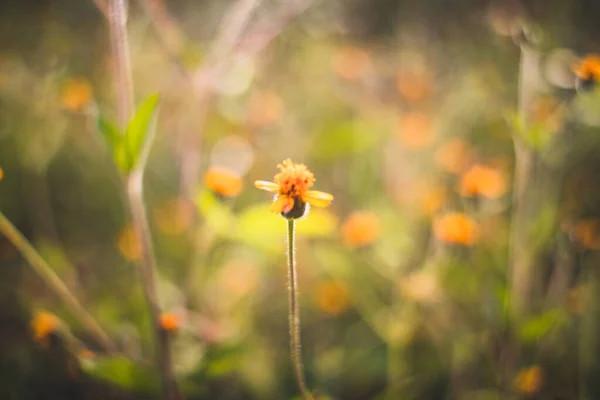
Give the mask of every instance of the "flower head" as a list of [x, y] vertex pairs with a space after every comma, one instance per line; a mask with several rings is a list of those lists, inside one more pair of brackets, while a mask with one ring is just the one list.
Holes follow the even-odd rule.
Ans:
[[538, 366], [533, 366], [528, 368], [521, 370], [515, 379], [515, 386], [518, 391], [522, 393], [529, 394], [533, 394], [539, 391], [543, 383], [543, 374], [542, 369]]
[[211, 167], [206, 173], [204, 177], [204, 183], [209, 189], [225, 197], [235, 197], [242, 191], [243, 183], [241, 176], [237, 173], [224, 167]]
[[445, 243], [452, 244], [469, 246], [475, 243], [479, 235], [479, 228], [475, 221], [465, 214], [456, 212], [450, 212], [435, 219], [433, 228], [434, 234], [439, 240]]
[[276, 198], [270, 208], [271, 212], [279, 213], [286, 218], [293, 219], [302, 217], [305, 213], [307, 204], [317, 207], [328, 207], [334, 198], [331, 194], [319, 191], [309, 190], [313, 185], [315, 181], [314, 175], [308, 169], [304, 164], [295, 164], [289, 158], [276, 166], [281, 170], [274, 178], [274, 182], [262, 181], [256, 181], [255, 186], [260, 189], [271, 192], [277, 192]]
[[168, 332], [173, 332], [177, 331], [180, 327], [181, 323], [179, 318], [175, 314], [171, 312], [165, 312], [160, 315], [159, 319], [159, 323], [161, 328]]
[[34, 317], [31, 322], [31, 327], [33, 335], [34, 340], [44, 345], [48, 345], [48, 336], [57, 331], [59, 327], [59, 320], [54, 314], [44, 311], [39, 311]]
[[497, 169], [483, 165], [475, 165], [463, 175], [460, 182], [460, 194], [467, 197], [482, 196], [489, 198], [497, 198], [503, 195], [507, 189], [504, 177], [501, 172]]
[[600, 55], [592, 54], [585, 57], [573, 66], [573, 71], [577, 78], [578, 85], [584, 89], [591, 87], [594, 83], [600, 80]]

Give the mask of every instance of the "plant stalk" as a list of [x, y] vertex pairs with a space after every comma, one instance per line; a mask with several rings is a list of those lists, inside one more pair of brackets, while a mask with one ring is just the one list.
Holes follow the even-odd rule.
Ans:
[[302, 395], [305, 400], [313, 400], [313, 397], [307, 388], [304, 377], [301, 352], [300, 331], [300, 321], [298, 299], [298, 293], [297, 272], [295, 254], [295, 219], [288, 219], [287, 232], [287, 243], [288, 247], [287, 251], [288, 259], [288, 278], [289, 300], [289, 317], [290, 339], [290, 345], [291, 357], [297, 382]]
[[109, 353], [114, 351], [114, 346], [111, 342], [108, 336], [94, 319], [79, 302], [61, 279], [21, 233], [6, 217], [1, 211], [0, 214], [0, 232], [11, 242], [50, 289], [71, 311], [80, 321], [94, 336], [100, 345]]
[[142, 260], [139, 266], [140, 275], [147, 304], [149, 309], [154, 339], [154, 355], [161, 377], [165, 398], [169, 400], [178, 400], [182, 398], [176, 381], [168, 332], [160, 327], [160, 320], [161, 308], [158, 300], [156, 272], [156, 261], [153, 251], [151, 234], [143, 201], [143, 174], [141, 170], [135, 170], [128, 178], [126, 186], [133, 226], [141, 244], [142, 252]]

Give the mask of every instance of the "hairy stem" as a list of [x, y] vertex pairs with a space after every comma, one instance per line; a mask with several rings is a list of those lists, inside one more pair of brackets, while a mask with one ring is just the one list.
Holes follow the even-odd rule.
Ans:
[[182, 398], [175, 377], [168, 332], [161, 328], [159, 320], [161, 312], [157, 291], [156, 276], [156, 263], [153, 251], [151, 234], [143, 201], [143, 172], [137, 169], [129, 177], [127, 181], [127, 190], [130, 209], [134, 228], [140, 240], [142, 249], [142, 261], [139, 265], [140, 274], [144, 291], [150, 314], [155, 348], [154, 353], [157, 366], [161, 376], [165, 398], [169, 400], [177, 400]]
[[114, 347], [108, 336], [94, 319], [78, 301], [65, 284], [34, 248], [31, 244], [15, 227], [6, 217], [3, 213], [0, 212], [0, 231], [15, 247], [22, 255], [34, 270], [47, 285], [54, 294], [64, 302], [71, 311], [80, 321], [94, 336], [98, 342], [106, 351], [110, 352], [114, 351]]
[[295, 255], [295, 219], [288, 219], [288, 230], [287, 241], [288, 247], [287, 251], [288, 259], [289, 318], [290, 338], [290, 347], [293, 366], [297, 382], [304, 399], [311, 400], [314, 398], [307, 388], [304, 377], [301, 352], [300, 331], [300, 323], [298, 299], [297, 274]]

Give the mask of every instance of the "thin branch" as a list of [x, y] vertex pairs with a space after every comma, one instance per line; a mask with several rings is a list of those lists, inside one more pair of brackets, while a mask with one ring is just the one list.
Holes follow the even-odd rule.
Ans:
[[132, 77], [130, 57], [127, 36], [127, 29], [126, 24], [127, 20], [126, 11], [124, 0], [110, 0], [109, 15], [111, 43], [114, 63], [114, 69], [116, 76], [115, 84], [117, 99], [117, 119], [120, 127], [125, 128], [133, 113], [134, 106]]
[[22, 255], [33, 269], [47, 285], [50, 289], [71, 311], [80, 321], [94, 336], [98, 342], [106, 351], [111, 352], [115, 349], [108, 336], [94, 319], [79, 302], [64, 283], [24, 236], [19, 232], [3, 213], [0, 212], [0, 231], [15, 247]]

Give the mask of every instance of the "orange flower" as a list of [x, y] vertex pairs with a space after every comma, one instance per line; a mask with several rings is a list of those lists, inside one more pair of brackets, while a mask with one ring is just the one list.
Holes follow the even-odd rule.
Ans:
[[282, 116], [284, 112], [284, 105], [282, 100], [276, 93], [265, 91], [253, 96], [250, 102], [248, 113], [248, 119], [249, 123], [255, 126], [265, 126], [277, 122]]
[[573, 239], [585, 249], [592, 250], [596, 250], [600, 249], [600, 221], [596, 219], [588, 219], [577, 222], [575, 226], [572, 233]]
[[431, 216], [441, 209], [446, 201], [447, 195], [446, 189], [443, 187], [432, 187], [423, 191], [420, 204], [423, 214], [427, 216]]
[[118, 242], [118, 246], [119, 250], [126, 260], [131, 261], [137, 261], [141, 259], [142, 253], [142, 247], [140, 239], [137, 233], [131, 224], [123, 228], [119, 235]]
[[365, 246], [373, 243], [380, 237], [380, 222], [379, 218], [375, 213], [366, 211], [361, 212], [355, 212], [348, 217], [341, 228], [344, 242], [350, 246], [355, 247]]
[[0, 180], [2, 180], [4, 176], [4, 172], [2, 168], [0, 168]]
[[527, 394], [533, 394], [539, 391], [543, 383], [543, 373], [542, 369], [538, 366], [532, 366], [532, 367], [521, 370], [515, 379], [515, 387], [519, 392]]
[[588, 85], [592, 84], [600, 79], [600, 55], [596, 54], [590, 54], [585, 57], [573, 66], [573, 72], [577, 77], [584, 85]]
[[463, 171], [469, 158], [469, 151], [468, 144], [463, 140], [459, 138], [453, 138], [439, 147], [439, 149], [435, 152], [434, 157], [435, 162], [444, 170], [453, 174], [457, 174]]
[[90, 102], [92, 98], [92, 89], [89, 83], [85, 79], [79, 78], [73, 79], [66, 82], [62, 89], [61, 96], [61, 102], [64, 108], [73, 112], [82, 111]]
[[31, 328], [33, 332], [33, 336], [36, 341], [44, 345], [48, 345], [48, 336], [53, 333], [57, 331], [59, 326], [59, 319], [53, 314], [45, 311], [37, 312], [31, 322]]
[[225, 197], [232, 197], [236, 196], [241, 192], [243, 185], [243, 181], [239, 174], [229, 169], [222, 167], [212, 167], [205, 173], [204, 182], [207, 188]]
[[401, 118], [398, 125], [398, 137], [404, 146], [410, 149], [419, 149], [429, 146], [433, 141], [433, 130], [431, 118], [428, 114], [421, 112], [411, 112]]
[[349, 307], [349, 295], [347, 287], [341, 283], [333, 282], [323, 282], [317, 285], [315, 292], [315, 298], [318, 308], [326, 313], [334, 316], [343, 314]]
[[474, 244], [479, 235], [477, 223], [465, 214], [456, 212], [452, 212], [437, 218], [434, 222], [433, 232], [436, 237], [443, 242], [451, 244], [465, 245], [468, 246]]
[[400, 71], [397, 76], [396, 85], [398, 91], [404, 99], [411, 103], [416, 103], [428, 99], [432, 91], [432, 84], [430, 74], [424, 69], [420, 68], [412, 71], [406, 70]]
[[344, 47], [335, 54], [333, 61], [333, 66], [336, 73], [341, 77], [347, 80], [354, 81], [364, 77], [370, 65], [370, 57], [368, 53], [360, 48], [350, 47]]
[[178, 317], [174, 314], [170, 312], [166, 312], [161, 314], [159, 318], [159, 324], [162, 329], [168, 332], [173, 332], [177, 331], [180, 327], [180, 321]]
[[497, 198], [504, 194], [506, 190], [506, 184], [503, 175], [496, 169], [482, 165], [475, 165], [462, 176], [460, 183], [460, 194], [467, 197], [482, 196], [489, 198]]
[[155, 222], [159, 229], [163, 232], [169, 235], [179, 235], [189, 228], [191, 224], [193, 216], [193, 205], [189, 202], [182, 198], [173, 198], [170, 199], [162, 205], [155, 208], [153, 213]]
[[273, 212], [279, 213], [286, 218], [291, 219], [302, 217], [305, 213], [307, 203], [315, 207], [326, 207], [330, 205], [333, 200], [333, 196], [328, 193], [317, 191], [309, 190], [313, 185], [315, 181], [314, 175], [307, 168], [304, 164], [295, 164], [289, 158], [276, 166], [281, 170], [274, 178], [274, 182], [262, 181], [256, 181], [255, 186], [260, 189], [271, 192], [277, 192], [277, 197], [269, 209]]

